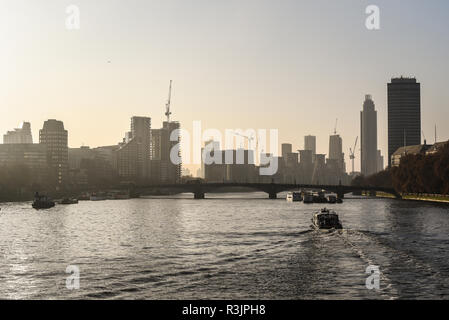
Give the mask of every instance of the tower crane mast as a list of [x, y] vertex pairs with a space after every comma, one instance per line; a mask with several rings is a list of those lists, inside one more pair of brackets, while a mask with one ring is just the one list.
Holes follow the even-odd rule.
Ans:
[[355, 153], [358, 140], [358, 136], [357, 136], [352, 150], [350, 147], [350, 158], [352, 162], [352, 173], [353, 175], [355, 171], [354, 168]]
[[165, 116], [167, 117], [167, 121], [169, 124], [170, 120], [170, 117], [171, 113], [170, 109], [171, 101], [172, 83], [172, 80], [170, 80], [169, 92], [168, 99], [166, 105], [166, 109]]

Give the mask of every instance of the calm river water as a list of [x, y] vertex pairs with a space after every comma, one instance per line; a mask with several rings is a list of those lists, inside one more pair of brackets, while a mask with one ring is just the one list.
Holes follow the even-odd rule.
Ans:
[[[207, 200], [193, 200], [191, 195], [182, 195], [177, 198], [161, 198], [80, 202], [76, 205], [58, 206], [49, 210], [37, 211], [31, 208], [31, 203], [0, 203], [0, 298], [15, 299], [236, 299], [409, 299], [449, 299], [449, 205], [443, 205], [382, 199], [346, 199], [343, 204], [327, 206], [336, 210], [343, 224], [344, 231], [326, 233], [310, 230], [310, 221], [313, 211], [323, 206], [318, 204], [288, 203], [284, 200], [268, 200], [263, 193], [207, 195]], [[367, 290], [365, 283], [367, 277], [366, 268], [370, 265], [380, 266], [380, 290]], [[80, 289], [72, 290], [66, 289], [66, 267], [76, 265], [80, 271]]]

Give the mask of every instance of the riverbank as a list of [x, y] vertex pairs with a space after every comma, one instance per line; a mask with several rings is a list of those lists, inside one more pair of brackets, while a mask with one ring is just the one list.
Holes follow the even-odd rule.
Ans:
[[[402, 200], [415, 201], [421, 201], [439, 203], [449, 203], [449, 195], [441, 195], [421, 194], [402, 194]], [[375, 197], [384, 198], [395, 198], [393, 195], [381, 192], [377, 192]]]

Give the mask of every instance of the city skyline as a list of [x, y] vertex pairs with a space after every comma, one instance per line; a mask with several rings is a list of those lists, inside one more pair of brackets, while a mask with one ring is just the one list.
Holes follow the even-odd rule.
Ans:
[[[3, 134], [25, 119], [38, 127], [47, 119], [61, 119], [72, 134], [69, 138], [69, 147], [110, 145], [120, 141], [129, 124], [124, 120], [136, 115], [152, 117], [155, 127], [161, 127], [169, 78], [174, 80], [173, 117], [182, 123], [184, 129], [191, 130], [193, 120], [202, 120], [205, 127], [223, 130], [227, 128], [279, 128], [279, 143], [291, 142], [294, 149], [302, 148], [302, 138], [309, 134], [317, 137], [317, 154], [327, 153], [329, 136], [333, 130], [335, 118], [339, 118], [338, 132], [343, 139], [345, 162], [349, 164], [349, 149], [360, 132], [359, 126], [352, 125], [359, 119], [360, 102], [366, 94], [372, 94], [378, 111], [379, 149], [387, 156], [387, 99], [386, 84], [392, 77], [414, 75], [422, 84], [422, 126], [429, 142], [433, 140], [434, 125], [438, 125], [438, 141], [449, 140], [449, 130], [442, 122], [449, 114], [445, 105], [449, 95], [443, 87], [448, 67], [444, 62], [449, 50], [448, 45], [440, 40], [448, 26], [446, 1], [436, 1], [430, 6], [417, 1], [399, 2], [377, 1], [381, 11], [381, 30], [371, 31], [365, 28], [365, 9], [368, 3], [318, 1], [313, 3], [287, 1], [281, 6], [266, 1], [214, 3], [194, 2], [190, 7], [179, 1], [143, 3], [138, 8], [115, 2], [98, 1], [95, 5], [80, 0], [81, 30], [67, 31], [64, 24], [68, 2], [33, 4], [17, 1], [2, 4], [0, 19], [8, 28], [3, 33], [6, 49], [0, 53], [0, 62], [3, 72], [0, 76], [0, 98], [9, 115], [0, 119], [0, 128]], [[101, 122], [103, 132], [90, 136], [104, 116], [109, 120]], [[360, 171], [360, 148], [356, 149], [355, 170]], [[177, 29], [168, 24], [172, 15], [177, 21]], [[33, 129], [33, 140], [37, 142], [38, 134]], [[195, 11], [200, 4], [204, 14]], [[408, 9], [406, 15], [402, 9], [406, 5]], [[405, 40], [404, 34], [414, 34]], [[402, 47], [396, 46], [400, 38]], [[400, 58], [407, 52], [407, 59]]]
[[[0, 0], [0, 195], [0, 248], [2, 281], [0, 299], [11, 300], [91, 301], [102, 300], [145, 300], [150, 312], [160, 311], [168, 318], [280, 318], [303, 311], [302, 304], [312, 302], [313, 311], [321, 301], [364, 300], [368, 301], [449, 300], [449, 125], [449, 92], [446, 88], [449, 71], [449, 0], [395, 0], [131, 0]], [[329, 308], [329, 314], [339, 314], [339, 309]]]

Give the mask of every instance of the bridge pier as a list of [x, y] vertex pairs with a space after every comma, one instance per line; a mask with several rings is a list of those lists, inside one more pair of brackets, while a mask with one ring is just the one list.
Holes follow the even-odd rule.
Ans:
[[205, 193], [200, 191], [198, 192], [194, 192], [194, 199], [205, 199]]
[[277, 199], [277, 193], [275, 192], [269, 192], [269, 199]]
[[344, 199], [345, 195], [344, 189], [340, 184], [337, 188], [336, 193], [338, 198], [343, 199]]

